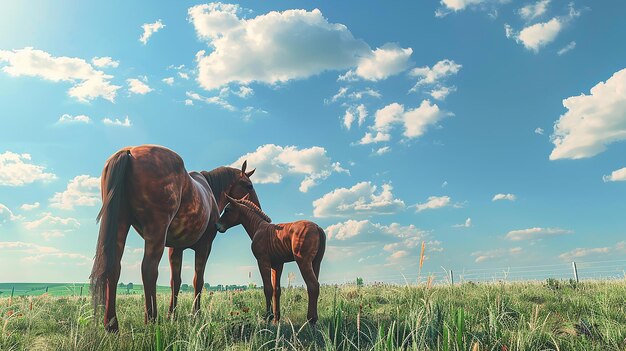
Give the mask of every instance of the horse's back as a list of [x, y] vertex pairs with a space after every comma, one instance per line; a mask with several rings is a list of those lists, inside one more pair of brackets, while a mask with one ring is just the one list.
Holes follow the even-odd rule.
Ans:
[[322, 241], [322, 235], [325, 235], [319, 226], [314, 222], [306, 220], [301, 220], [293, 222], [278, 224], [277, 226], [283, 228], [284, 234], [288, 236], [291, 245], [291, 249], [293, 253], [294, 259], [298, 260], [299, 258], [312, 259], [316, 254], [320, 248], [320, 245]]

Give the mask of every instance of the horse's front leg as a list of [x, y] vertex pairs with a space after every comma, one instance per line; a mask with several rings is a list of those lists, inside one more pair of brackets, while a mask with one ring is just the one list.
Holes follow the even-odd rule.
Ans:
[[193, 310], [196, 314], [200, 309], [201, 296], [202, 290], [204, 286], [204, 274], [209, 253], [211, 248], [209, 243], [209, 245], [203, 245], [195, 249], [195, 274], [193, 283], [194, 285], [194, 305]]
[[177, 301], [182, 281], [181, 276], [182, 258], [184, 249], [180, 248], [169, 248], [169, 258], [171, 270], [171, 298], [169, 310], [168, 317], [172, 318], [174, 317], [175, 309], [177, 305]]
[[283, 268], [284, 264], [280, 263], [278, 264], [272, 264], [271, 276], [272, 280], [273, 290], [273, 306], [274, 322], [278, 322], [280, 319], [280, 302], [281, 290], [280, 281]]
[[263, 284], [264, 293], [266, 301], [266, 310], [265, 319], [271, 320], [273, 317], [271, 310], [271, 301], [273, 293], [273, 290], [271, 278], [271, 264], [269, 259], [259, 259], [258, 262], [259, 269]]

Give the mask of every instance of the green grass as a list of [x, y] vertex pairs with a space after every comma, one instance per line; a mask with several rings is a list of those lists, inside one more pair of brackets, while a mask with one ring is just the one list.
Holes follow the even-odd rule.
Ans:
[[159, 294], [159, 321], [155, 324], [144, 325], [142, 295], [121, 295], [118, 300], [118, 313], [121, 330], [119, 334], [108, 334], [103, 331], [100, 315], [95, 322], [89, 300], [84, 297], [22, 296], [11, 299], [0, 297], [0, 350], [272, 350], [478, 350], [626, 350], [626, 281], [577, 283], [553, 282], [547, 283], [524, 283], [464, 284], [453, 287], [438, 286], [433, 288], [392, 286], [340, 287], [324, 286], [321, 293], [319, 311], [320, 319], [316, 329], [306, 325], [306, 291], [300, 288], [283, 289], [282, 308], [283, 319], [279, 325], [265, 322], [260, 316], [264, 313], [263, 290], [257, 289], [240, 292], [219, 292], [203, 295], [200, 314], [191, 316], [192, 294], [183, 293], [175, 321], [165, 320], [164, 315], [169, 299], [168, 294]]
[[[47, 289], [47, 294], [53, 296], [81, 296], [81, 286], [82, 288], [82, 296], [87, 296], [89, 293], [89, 284], [59, 283], [0, 283], [0, 298], [10, 296], [14, 288], [14, 296], [39, 296], [45, 294]], [[143, 286], [138, 284], [133, 286], [133, 290], [128, 290], [126, 287], [118, 288], [118, 294], [143, 294]], [[170, 288], [165, 286], [158, 286], [156, 290], [160, 293], [170, 293]]]

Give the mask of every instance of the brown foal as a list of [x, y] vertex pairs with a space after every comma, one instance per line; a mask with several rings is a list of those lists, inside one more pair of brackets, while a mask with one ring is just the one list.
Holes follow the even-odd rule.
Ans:
[[324, 254], [326, 237], [324, 232], [317, 224], [305, 220], [288, 223], [276, 224], [271, 224], [271, 219], [257, 206], [246, 197], [237, 200], [227, 196], [228, 202], [222, 215], [217, 222], [217, 229], [222, 233], [235, 225], [242, 224], [252, 241], [251, 247], [253, 253], [257, 260], [263, 283], [266, 302], [266, 318], [272, 318], [272, 305], [271, 300], [273, 296], [273, 317], [275, 322], [280, 319], [280, 298], [281, 292], [280, 279], [284, 263], [296, 261], [306, 285], [308, 294], [308, 307], [307, 318], [311, 324], [315, 325], [318, 319], [317, 308], [317, 302], [319, 295], [319, 277], [320, 265]]
[[174, 313], [181, 284], [182, 251], [191, 247], [195, 252], [195, 267], [194, 288], [195, 292], [194, 311], [200, 309], [200, 295], [204, 284], [203, 279], [206, 264], [216, 232], [216, 224], [220, 213], [227, 203], [226, 195], [242, 197], [247, 194], [258, 206], [258, 199], [249, 178], [255, 170], [246, 173], [246, 161], [241, 170], [229, 167], [221, 167], [208, 172], [187, 172], [179, 155], [164, 147], [152, 145], [122, 148], [107, 160], [101, 178], [102, 208], [96, 219], [101, 220], [95, 258], [91, 276], [91, 286], [94, 308], [101, 304], [105, 304], [104, 324], [107, 331], [117, 331], [119, 327], [116, 312], [116, 290], [121, 268], [121, 260], [129, 228], [133, 227], [145, 241], [144, 255], [141, 268], [145, 297], [145, 322], [153, 321], [157, 318], [156, 299], [156, 285], [159, 265], [165, 246], [169, 247], [172, 293], [169, 312]]

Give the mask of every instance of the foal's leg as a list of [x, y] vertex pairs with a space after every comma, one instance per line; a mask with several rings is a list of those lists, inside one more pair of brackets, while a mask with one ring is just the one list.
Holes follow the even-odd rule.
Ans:
[[169, 310], [168, 316], [173, 318], [182, 281], [181, 276], [182, 258], [184, 249], [180, 248], [169, 248], [169, 258], [171, 270], [171, 298]]
[[120, 215], [118, 219], [117, 238], [116, 255], [112, 270], [107, 278], [106, 295], [106, 301], [104, 321], [105, 329], [110, 332], [117, 332], [119, 329], [119, 324], [116, 315], [116, 291], [121, 269], [121, 261], [127, 236], [130, 226], [128, 219], [120, 211]]
[[145, 302], [145, 323], [157, 320], [156, 284], [158, 275], [158, 266], [162, 256], [165, 246], [165, 238], [168, 224], [162, 224], [147, 226], [144, 231], [145, 246], [144, 250], [144, 254], [142, 262], [142, 277], [144, 286]]
[[307, 287], [308, 297], [309, 298], [308, 303], [307, 319], [309, 320], [310, 324], [315, 325], [318, 319], [317, 308], [317, 302], [319, 295], [319, 288], [320, 286], [314, 271], [311, 261], [297, 261], [300, 270]]
[[193, 309], [194, 313], [198, 312], [200, 308], [201, 296], [202, 291], [204, 284], [204, 274], [208, 257], [210, 251], [210, 247], [206, 246], [195, 249], [195, 274], [193, 283], [194, 285], [194, 305]]
[[272, 265], [271, 276], [273, 288], [273, 306], [274, 322], [278, 322], [280, 319], [280, 302], [281, 290], [280, 281], [284, 263], [281, 263]]
[[265, 317], [270, 320], [273, 318], [271, 310], [271, 300], [273, 293], [273, 288], [271, 282], [271, 264], [269, 260], [258, 260], [258, 264], [263, 283], [264, 293], [266, 301], [266, 313]]

